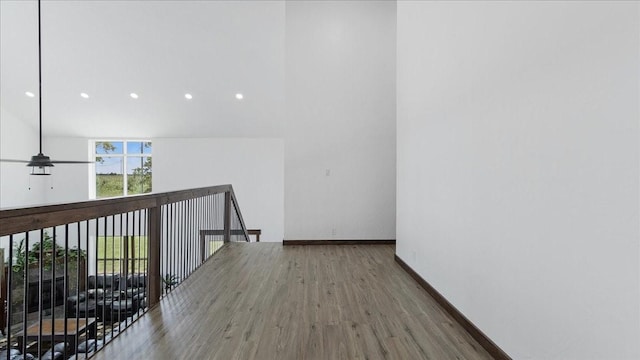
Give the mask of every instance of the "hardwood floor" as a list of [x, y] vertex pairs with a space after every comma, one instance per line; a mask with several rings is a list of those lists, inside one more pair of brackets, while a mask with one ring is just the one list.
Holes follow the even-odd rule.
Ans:
[[490, 355], [441, 309], [417, 283], [394, 262], [394, 247], [390, 245], [368, 245], [287, 246], [277, 243], [231, 243], [224, 247], [154, 309], [96, 354], [95, 359], [133, 358], [148, 359], [441, 359], [491, 359]]

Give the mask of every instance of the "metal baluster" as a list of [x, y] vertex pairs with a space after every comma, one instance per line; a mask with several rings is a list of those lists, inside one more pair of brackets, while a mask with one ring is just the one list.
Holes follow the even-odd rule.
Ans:
[[[169, 274], [175, 274], [174, 262], [175, 260], [175, 239], [174, 234], [175, 230], [174, 225], [175, 214], [174, 213], [174, 203], [169, 204], [171, 212], [170, 229], [170, 235], [168, 239], [168, 243], [170, 247], [170, 263], [168, 263], [170, 272], [165, 275], [165, 277], [169, 276], [166, 280], [170, 280], [173, 275]], [[167, 293], [171, 291], [171, 286], [168, 286]]]
[[[57, 254], [56, 249], [57, 245], [56, 240], [56, 227], [53, 227], [53, 238], [52, 261], [52, 266], [51, 271], [52, 275], [51, 280], [50, 296], [51, 296], [50, 302], [51, 310], [51, 338], [54, 339], [55, 327], [55, 312], [56, 298], [55, 287], [57, 282], [56, 269], [56, 262]], [[55, 345], [55, 341], [52, 341], [52, 345]]]
[[[64, 322], [63, 326], [64, 330], [64, 338], [63, 336], [64, 348], [63, 355], [66, 359], [68, 352], [68, 338], [68, 332], [67, 307], [67, 299], [69, 295], [69, 290], [68, 277], [69, 273], [68, 268], [68, 261], [69, 239], [68, 235], [69, 233], [69, 224], [65, 224], [64, 227], [65, 238], [64, 245], [64, 252], [63, 259], [64, 257], [63, 268], [64, 275], [63, 278], [63, 286], [64, 290], [63, 295], [63, 316]], [[78, 223], [78, 235], [79, 231], [80, 224]], [[77, 340], [75, 343], [77, 344]]]
[[[85, 302], [85, 308], [88, 308], [89, 294], [89, 258], [90, 254], [89, 252], [90, 222], [88, 219], [86, 222], [86, 227], [85, 246], [87, 255], [85, 259], [85, 264], [83, 270], [86, 268], [86, 273], [84, 274]], [[77, 288], [79, 294], [80, 288], [80, 266], [78, 266]], [[95, 330], [97, 330], [97, 314], [94, 309], [94, 324], [92, 325]], [[88, 340], [85, 344], [85, 359], [89, 358], [88, 357], [88, 351], [89, 345]], [[88, 321], [89, 321], [88, 311], [85, 311], [85, 325], [88, 326], [89, 325]], [[97, 351], [98, 347], [97, 338], [97, 333], [94, 332], [95, 350]], [[76, 319], [76, 329], [79, 324], [79, 314], [77, 314]], [[80, 241], [78, 246], [80, 255], [81, 253], [82, 255]], [[95, 259], [96, 264], [96, 275], [97, 273], [97, 251]], [[98, 228], [97, 219], [93, 220], [96, 224], [96, 229]], [[95, 247], [97, 250], [97, 235], [95, 241], [96, 245]], [[89, 336], [86, 336], [87, 340], [89, 339]]]
[[13, 273], [13, 251], [14, 247], [13, 234], [9, 236], [9, 253], [7, 275], [7, 299], [6, 297], [7, 305], [7, 316], [6, 320], [7, 328], [6, 336], [7, 342], [7, 359], [5, 360], [10, 360], [10, 352], [12, 344], [11, 338], [12, 330], [11, 332], [12, 325], [13, 305], [12, 307], [13, 295]]
[[[75, 287], [77, 296], [76, 309], [79, 309], [80, 299], [80, 268], [82, 265], [82, 222], [77, 222], [76, 253], [76, 285]], [[75, 347], [70, 350], [75, 354], [77, 350], [79, 343], [79, 337], [77, 331], [73, 334]], [[76, 310], [75, 318], [76, 326], [75, 328], [78, 329], [79, 317], [78, 311]], [[65, 302], [65, 319], [66, 317], [65, 327], [69, 320], [67, 316], [66, 311], [67, 304]], [[89, 300], [88, 299], [88, 295], [85, 295], [85, 301]], [[88, 341], [89, 335], [85, 336], [85, 340]], [[69, 352], [65, 351], [65, 359]], [[67, 342], [67, 338], [65, 336], [65, 343]], [[87, 236], [88, 234], [88, 225], [87, 227]], [[76, 358], [79, 358], [79, 355], [76, 355]], [[67, 248], [68, 250], [68, 243]]]
[[40, 238], [39, 255], [40, 259], [39, 270], [39, 309], [38, 314], [39, 318], [38, 335], [38, 354], [42, 354], [42, 337], [43, 307], [43, 293], [44, 287], [43, 283], [44, 271], [43, 245], [44, 235], [44, 229], [40, 229]]
[[29, 271], [29, 232], [25, 232], [25, 238], [24, 249], [25, 253], [24, 266], [24, 277], [23, 281], [24, 285], [24, 293], [25, 293], [23, 301], [23, 328], [22, 332], [23, 336], [22, 347], [22, 354], [26, 354], [27, 350], [27, 339], [28, 309], [29, 289], [28, 285]]
[[[103, 280], [103, 287], [107, 287], [106, 286], [107, 258], [106, 256], [107, 252], [107, 236], [108, 232], [107, 230], [108, 226], [107, 221], [107, 217], [104, 218], [103, 239], [104, 258], [103, 265], [103, 272], [102, 276]], [[106, 301], [107, 303], [106, 297], [107, 295], [105, 290], [102, 302], [102, 310], [103, 332], [103, 339], [106, 346]], [[96, 279], [96, 288], [98, 288], [97, 277]]]
[[181, 231], [182, 243], [181, 245], [182, 249], [182, 255], [181, 259], [182, 265], [182, 272], [181, 283], [187, 277], [186, 256], [186, 250], [187, 236], [188, 230], [186, 225], [187, 213], [187, 205], [185, 201], [181, 201], [183, 211], [182, 214], [182, 218], [181, 222], [182, 226], [182, 233]]
[[[110, 215], [111, 223], [111, 246], [112, 250], [111, 257], [111, 284], [112, 298], [108, 309], [109, 319], [111, 330], [111, 336], [110, 341], [113, 337], [113, 332], [114, 328], [113, 323], [113, 319], [114, 315], [113, 306], [114, 301], [120, 301], [120, 295], [119, 291], [120, 283], [120, 279], [117, 279], [117, 288], [113, 289], [116, 284], [116, 272], [115, 270], [116, 264], [115, 241], [116, 243], [115, 219], [115, 215]], [[117, 264], [120, 269], [121, 266], [121, 253], [117, 256], [119, 256]], [[117, 299], [112, 296], [117, 294]], [[118, 277], [120, 272], [118, 271]]]
[[[163, 213], [163, 218], [165, 221], [165, 228], [163, 241], [161, 243], [164, 248], [164, 256], [165, 260], [162, 266], [163, 271], [161, 275], [165, 277], [169, 272], [169, 243], [170, 239], [169, 224], [170, 224], [169, 217], [170, 205], [165, 205], [160, 209]], [[163, 288], [162, 293], [166, 295], [168, 291], [166, 289], [167, 285], [163, 284]]]
[[[122, 214], [119, 214], [120, 222], [119, 242], [120, 258], [121, 259], [120, 264], [119, 274], [120, 278], [118, 285], [118, 289], [119, 293], [118, 302], [122, 305], [122, 287], [121, 282], [124, 280], [125, 282], [125, 296], [124, 300], [126, 305], [127, 298], [126, 293], [126, 273], [128, 265], [128, 255], [127, 251], [128, 251], [126, 242], [123, 237], [123, 233], [125, 233], [122, 228], [123, 224]], [[119, 306], [118, 309], [118, 335], [121, 330], [121, 320], [122, 306]], [[124, 279], [122, 277], [123, 271], [124, 266], [125, 275]], [[124, 255], [124, 261], [121, 260]], [[114, 241], [115, 239], [115, 233], [114, 235]]]
[[193, 216], [192, 217], [193, 210], [193, 201], [190, 199], [186, 201], [186, 205], [187, 209], [185, 226], [186, 234], [186, 245], [185, 243], [186, 251], [185, 266], [187, 274], [185, 275], [188, 277], [192, 270], [190, 265], [191, 256], [190, 256], [192, 237], [191, 237], [193, 226], [192, 228]]

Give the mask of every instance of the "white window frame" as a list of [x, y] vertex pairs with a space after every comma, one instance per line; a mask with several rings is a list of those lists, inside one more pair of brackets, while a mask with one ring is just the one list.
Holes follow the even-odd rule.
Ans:
[[[148, 157], [153, 158], [153, 141], [150, 139], [117, 139], [93, 139], [89, 141], [90, 158], [95, 162], [89, 168], [89, 193], [90, 199], [97, 199], [96, 178], [96, 157], [117, 157], [122, 158], [123, 170], [123, 196], [128, 196], [128, 176], [126, 167], [128, 157]], [[96, 154], [96, 143], [100, 142], [123, 142], [123, 154]], [[152, 143], [151, 152], [142, 154], [138, 153], [134, 154], [127, 154], [127, 142], [148, 142]]]

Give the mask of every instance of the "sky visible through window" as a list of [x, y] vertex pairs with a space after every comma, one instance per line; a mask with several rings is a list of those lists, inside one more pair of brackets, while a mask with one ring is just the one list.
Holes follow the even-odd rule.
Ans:
[[151, 191], [152, 161], [151, 153], [152, 151], [152, 146], [151, 142], [145, 141], [95, 141], [96, 198], [99, 198], [147, 193]]
[[[113, 146], [113, 150], [106, 150], [105, 147], [97, 145], [105, 142], [96, 142], [96, 155], [107, 155], [105, 156], [101, 156], [102, 160], [96, 163], [96, 174], [123, 174], [123, 157], [119, 156], [108, 156], [111, 155], [123, 155], [124, 143], [115, 141], [108, 142]], [[135, 142], [126, 142], [127, 158], [126, 169], [128, 174], [132, 174], [135, 169], [143, 166], [143, 164], [147, 157], [140, 157], [139, 155], [151, 155], [151, 142], [143, 142], [137, 141]], [[144, 143], [150, 144], [144, 147]]]

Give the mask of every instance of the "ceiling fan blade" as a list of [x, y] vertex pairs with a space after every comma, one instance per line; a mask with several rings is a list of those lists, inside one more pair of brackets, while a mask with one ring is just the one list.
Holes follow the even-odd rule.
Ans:
[[51, 163], [56, 164], [90, 164], [95, 162], [93, 161], [74, 161], [56, 160], [51, 160]]
[[21, 163], [29, 163], [29, 160], [23, 160], [7, 159], [0, 159], [0, 162], [4, 162]]

